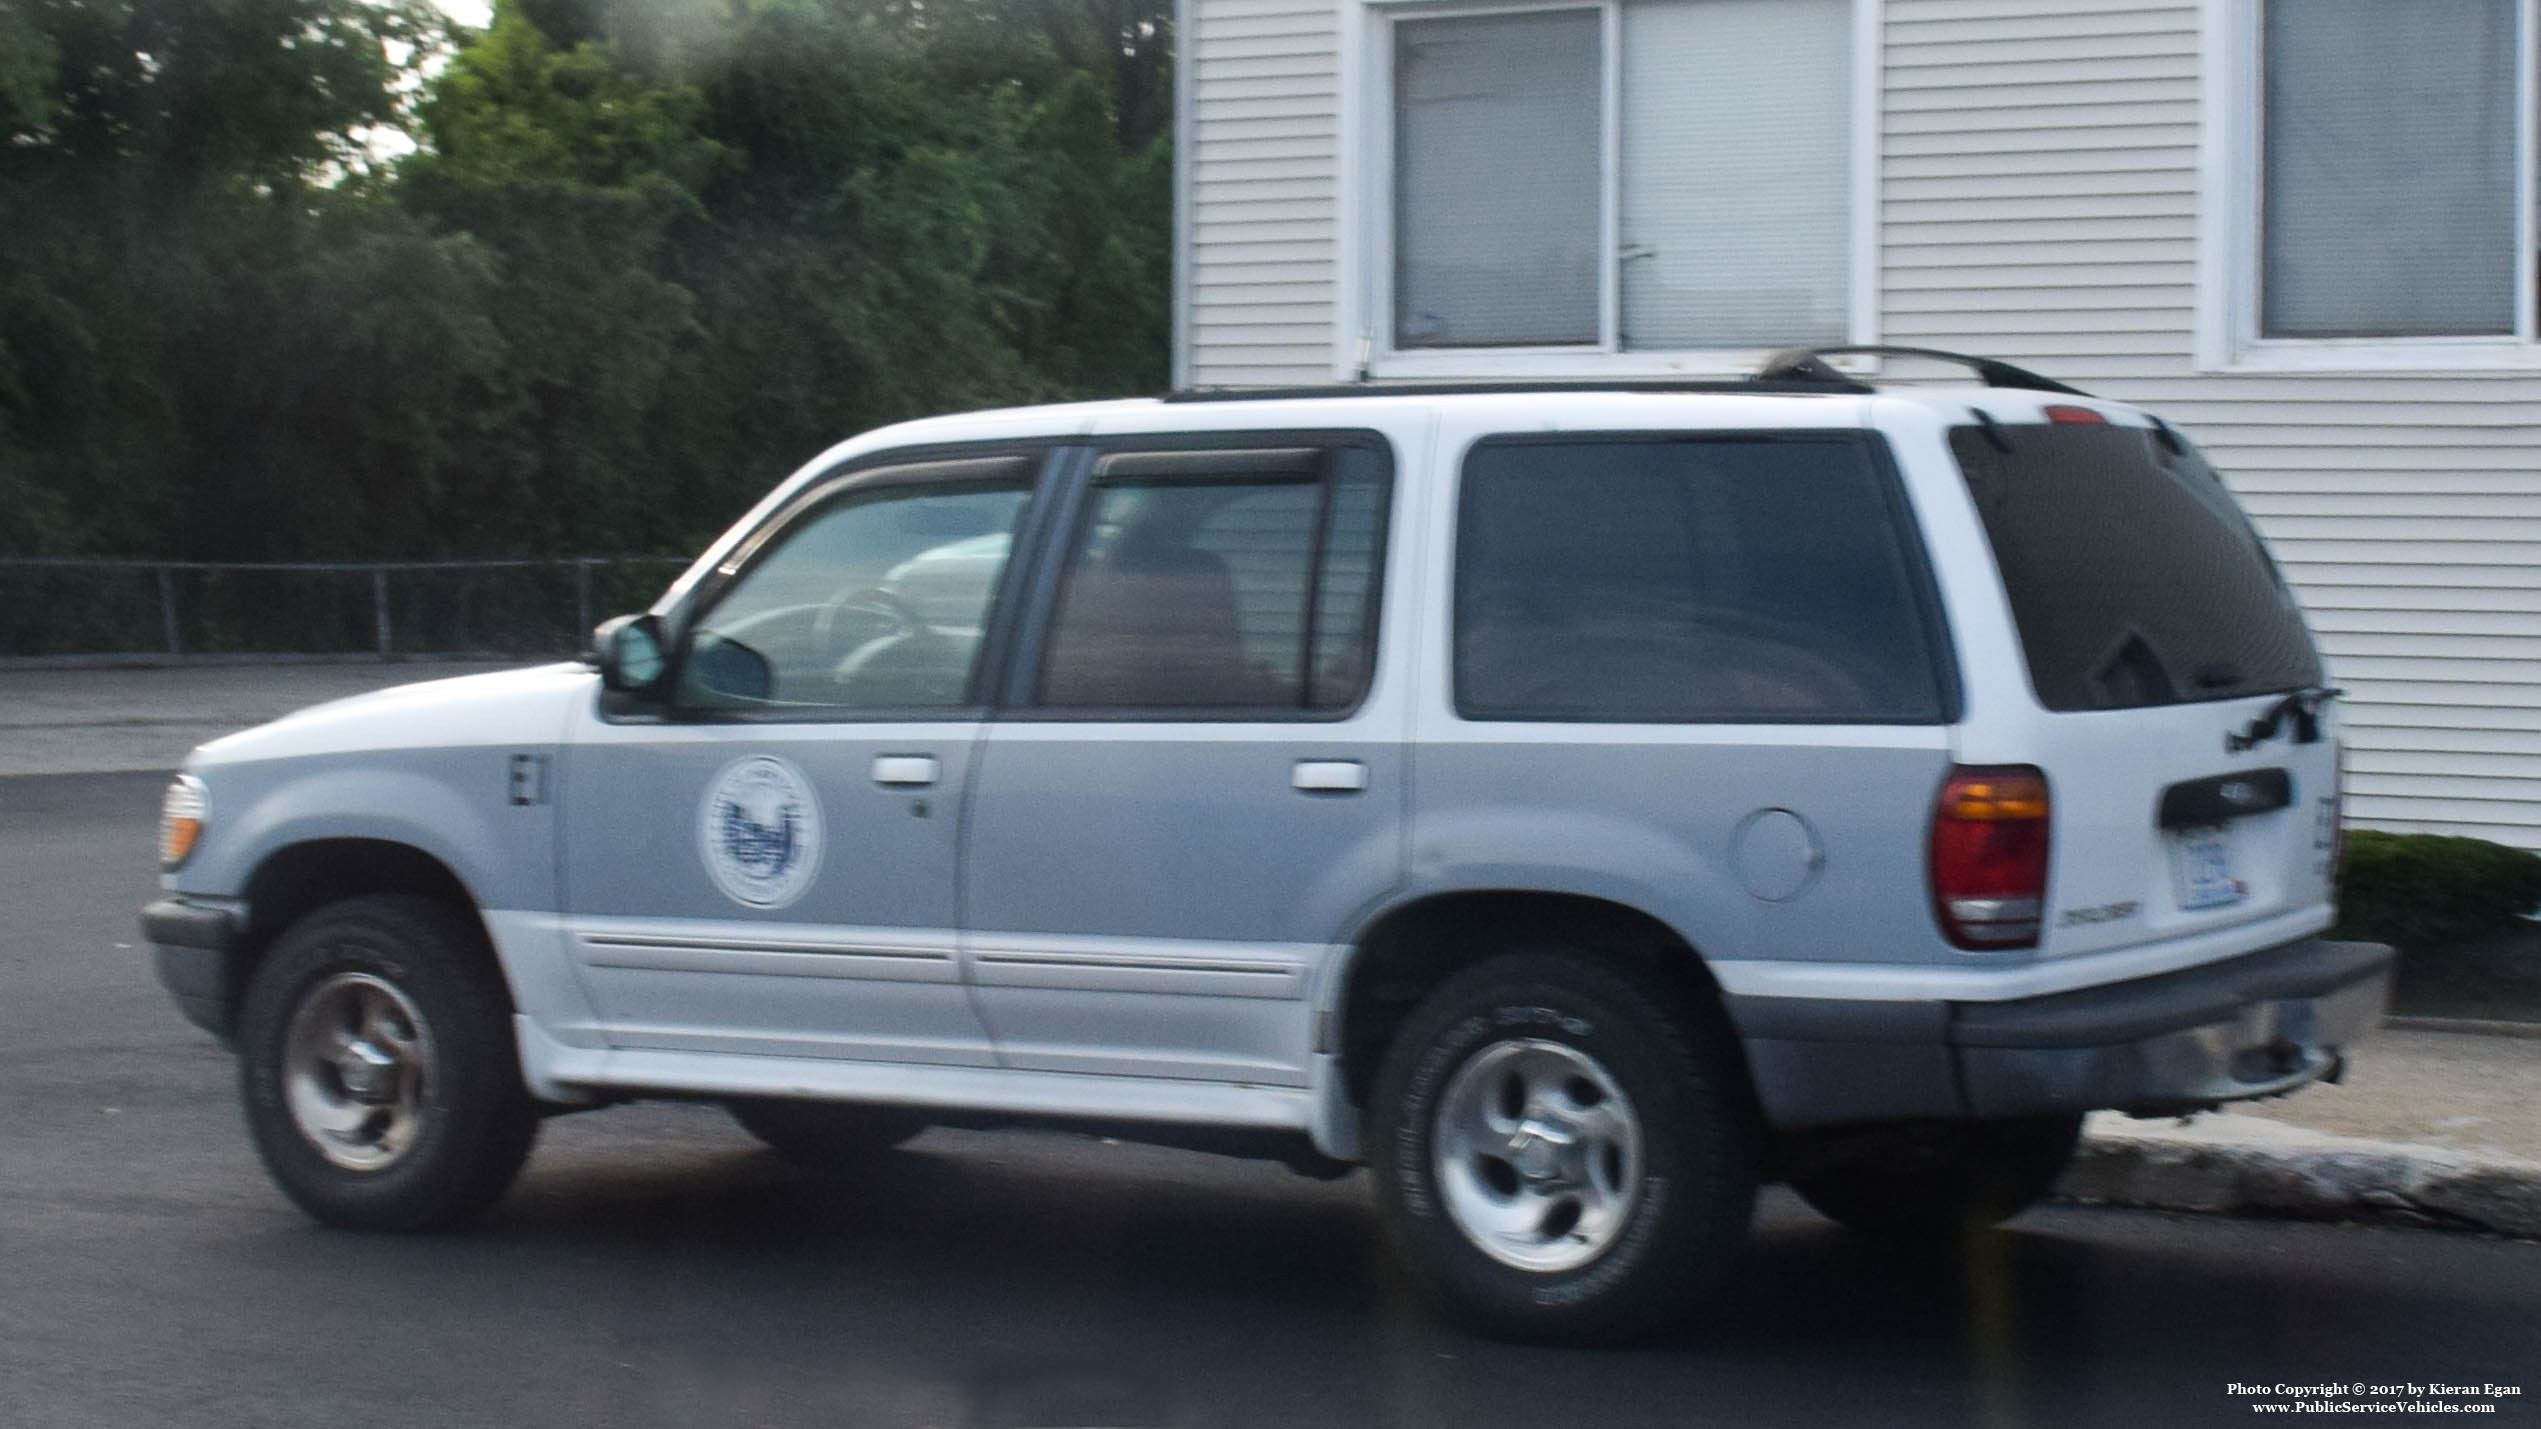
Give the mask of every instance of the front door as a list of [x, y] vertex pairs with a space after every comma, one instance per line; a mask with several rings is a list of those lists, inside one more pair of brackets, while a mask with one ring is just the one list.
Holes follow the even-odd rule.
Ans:
[[564, 881], [573, 956], [612, 1047], [992, 1066], [990, 1043], [962, 985], [954, 931], [959, 816], [982, 716], [981, 655], [1040, 459], [1017, 455], [865, 468], [815, 488], [749, 543], [703, 595], [702, 613], [688, 623], [668, 704], [596, 710], [574, 734], [563, 771]]
[[1403, 780], [1400, 704], [1373, 695], [1381, 551], [1387, 534], [1390, 455], [1381, 438], [1253, 439], [1237, 434], [1186, 444], [1100, 451], [1075, 494], [1044, 627], [1024, 636], [1006, 707], [983, 741], [966, 828], [963, 929], [977, 995], [1005, 1063], [1016, 1068], [1304, 1086], [1312, 1057], [1312, 997], [1336, 933], [1399, 877]]

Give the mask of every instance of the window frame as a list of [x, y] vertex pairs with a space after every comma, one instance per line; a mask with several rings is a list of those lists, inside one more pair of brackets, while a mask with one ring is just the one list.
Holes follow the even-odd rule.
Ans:
[[[999, 721], [1059, 723], [1330, 724], [1352, 720], [1365, 709], [1382, 676], [1381, 638], [1401, 467], [1391, 442], [1379, 431], [1358, 429], [1234, 430], [1123, 435], [1076, 445], [1063, 457], [1021, 593], [1021, 606], [992, 709]], [[1308, 447], [1325, 453], [1326, 471], [1309, 479], [1321, 488], [1310, 593], [1320, 590], [1334, 478], [1328, 467], [1333, 452], [1364, 450], [1378, 461], [1375, 525], [1361, 636], [1367, 655], [1358, 685], [1345, 703], [1323, 710], [1276, 706], [1067, 706], [1042, 704], [1038, 690], [1069, 578], [1092, 528], [1100, 468], [1112, 458], [1189, 456], [1198, 464], [1241, 452], [1294, 452]]]
[[[1339, 186], [1334, 377], [1346, 381], [1388, 378], [1746, 375], [1771, 351], [1752, 347], [1628, 351], [1620, 345], [1621, 9], [1634, 0], [1343, 0], [1339, 116], [1342, 181]], [[1394, 344], [1394, 61], [1397, 24], [1413, 21], [1584, 10], [1602, 13], [1599, 342], [1589, 345], [1396, 349]], [[1881, 73], [1883, 0], [1847, 0], [1851, 7], [1847, 303], [1846, 344], [1876, 344], [1879, 339]], [[1836, 359], [1844, 370], [1876, 371], [1872, 359]]]
[[2203, 0], [2201, 46], [2204, 62], [2200, 112], [2196, 366], [2203, 371], [2251, 373], [2513, 371], [2541, 370], [2541, 148], [2541, 0], [2518, 0], [2517, 134], [2514, 209], [2516, 216], [2516, 331], [2513, 335], [2271, 338], [2261, 332], [2264, 177], [2264, 0]]
[[[1563, 724], [1657, 728], [1785, 728], [1789, 727], [1944, 728], [1956, 725], [1966, 715], [1965, 689], [1936, 567], [1893, 448], [1884, 433], [1843, 427], [1796, 428], [1596, 429], [1491, 434], [1472, 442], [1458, 457], [1451, 510], [1445, 513], [1451, 537], [1445, 584], [1445, 634], [1442, 669], [1448, 710], [1456, 721], [1473, 725]], [[1938, 705], [1930, 719], [1866, 719], [1855, 713], [1653, 719], [1638, 715], [1478, 712], [1467, 706], [1460, 680], [1468, 568], [1463, 549], [1470, 499], [1467, 477], [1475, 453], [1497, 447], [1722, 443], [1767, 441], [1849, 446], [1860, 450], [1868, 465], [1899, 554], [1916, 628], [1924, 638]]]
[[[1057, 439], [1019, 442], [971, 443], [880, 451], [852, 458], [812, 479], [737, 541], [704, 577], [667, 610], [661, 610], [668, 663], [659, 697], [640, 698], [609, 690], [603, 693], [601, 717], [610, 723], [713, 724], [845, 724], [975, 722], [985, 717], [1000, 680], [1026, 588], [1023, 581], [1049, 508], [1054, 468], [1066, 445]], [[980, 646], [962, 704], [949, 706], [792, 705], [709, 707], [679, 704], [676, 698], [698, 624], [716, 609], [731, 590], [785, 543], [790, 534], [854, 492], [998, 485], [975, 476], [941, 474], [928, 469], [1001, 461], [1015, 464], [1024, 495], [1007, 560], [988, 608]]]

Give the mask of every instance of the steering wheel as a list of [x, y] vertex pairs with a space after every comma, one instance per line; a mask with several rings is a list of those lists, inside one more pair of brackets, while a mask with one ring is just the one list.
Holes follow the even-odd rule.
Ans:
[[[829, 674], [838, 698], [851, 702], [900, 703], [887, 692], [898, 689], [894, 681], [905, 682], [912, 671], [926, 669], [939, 662], [944, 637], [902, 596], [881, 586], [840, 596], [825, 605], [815, 627], [820, 639], [838, 655]], [[888, 622], [888, 628], [852, 639], [852, 648], [840, 650], [841, 638], [860, 616]]]
[[815, 619], [814, 637], [825, 646], [839, 639], [842, 619], [850, 615], [874, 616], [888, 622], [891, 627], [875, 638], [919, 635], [927, 632], [929, 628], [921, 614], [896, 592], [880, 585], [857, 591], [842, 593], [826, 602]]

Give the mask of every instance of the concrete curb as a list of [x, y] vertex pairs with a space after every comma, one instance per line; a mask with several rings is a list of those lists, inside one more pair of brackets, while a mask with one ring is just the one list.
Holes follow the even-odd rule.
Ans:
[[2202, 1212], [2275, 1214], [2311, 1218], [2393, 1219], [2541, 1239], [2541, 1165], [2476, 1150], [2424, 1146], [2331, 1135], [2245, 1115], [2213, 1112], [2187, 1122], [2137, 1122], [2105, 1112], [2090, 1119], [2081, 1151], [2056, 1194], [2080, 1202]]
[[2401, 1015], [2391, 1015], [2384, 1019], [2383, 1026], [2395, 1029], [2531, 1039], [2541, 1039], [2541, 1022]]

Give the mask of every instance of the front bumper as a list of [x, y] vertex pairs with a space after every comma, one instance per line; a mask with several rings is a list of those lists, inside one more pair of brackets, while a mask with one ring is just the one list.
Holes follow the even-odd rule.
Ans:
[[1996, 1002], [1849, 1002], [1824, 999], [1730, 998], [1768, 1121], [1783, 1128], [1924, 1117], [2009, 1117], [2114, 1109], [2150, 1114], [2187, 1111], [2233, 1100], [2278, 1095], [2341, 1073], [2345, 1053], [2378, 1025], [2387, 1003], [2393, 952], [2384, 945], [2310, 939], [2190, 969], [2047, 996]]
[[154, 970], [186, 1018], [225, 1042], [230, 1038], [232, 955], [247, 924], [243, 907], [232, 902], [174, 897], [154, 901], [141, 912], [141, 931], [151, 947]]

